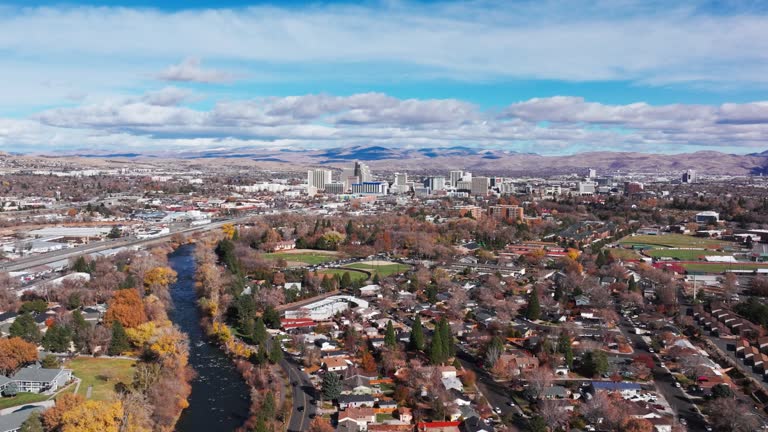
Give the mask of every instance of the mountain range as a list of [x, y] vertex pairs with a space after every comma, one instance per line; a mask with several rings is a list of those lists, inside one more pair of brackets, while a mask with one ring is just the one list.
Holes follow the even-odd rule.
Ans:
[[582, 171], [588, 168], [593, 168], [603, 171], [624, 171], [670, 173], [693, 169], [702, 174], [729, 174], [733, 175], [768, 174], [768, 151], [743, 155], [710, 151], [670, 154], [601, 151], [559, 156], [549, 156], [505, 150], [468, 147], [463, 146], [415, 148], [372, 146], [351, 146], [319, 149], [270, 149], [246, 147], [159, 154], [140, 154], [136, 153], [106, 154], [91, 153], [69, 155], [74, 157], [106, 159], [124, 163], [130, 160], [156, 161], [170, 159], [196, 160], [199, 164], [203, 158], [210, 163], [234, 163], [236, 158], [239, 165], [262, 166], [266, 169], [286, 169], [297, 170], [312, 166], [347, 167], [356, 160], [364, 161], [374, 170], [427, 172], [462, 169], [477, 173], [542, 174], [558, 174]]

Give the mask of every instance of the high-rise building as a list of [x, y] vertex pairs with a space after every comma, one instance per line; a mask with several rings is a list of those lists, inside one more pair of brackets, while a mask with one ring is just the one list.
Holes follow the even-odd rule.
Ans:
[[476, 196], [480, 195], [481, 196], [485, 196], [488, 194], [489, 184], [490, 179], [488, 177], [481, 176], [477, 177], [473, 177], [471, 180], [471, 195]]
[[370, 169], [366, 164], [359, 162], [355, 162], [354, 171], [354, 175], [358, 177], [360, 182], [364, 183], [366, 182], [370, 182], [373, 180], [372, 175]]
[[682, 176], [682, 182], [685, 183], [695, 183], [697, 179], [696, 171], [691, 169], [688, 169]]
[[457, 183], [462, 180], [463, 176], [464, 176], [464, 172], [460, 170], [453, 170], [455, 171], [450, 171], [450, 175], [449, 179], [450, 183], [450, 186], [455, 187], [453, 188], [457, 187]]
[[395, 173], [395, 180], [394, 184], [397, 186], [403, 186], [407, 185], [408, 181], [408, 177], [407, 173]]
[[307, 182], [308, 186], [314, 187], [318, 190], [324, 190], [325, 185], [332, 182], [332, 171], [327, 169], [309, 169], [308, 172]]
[[588, 172], [588, 177], [589, 179], [593, 179], [597, 177], [597, 174], [595, 169], [591, 169], [591, 167]]
[[584, 195], [591, 195], [595, 194], [596, 186], [595, 182], [590, 181], [586, 181], [584, 182], [578, 182], [577, 186], [578, 194], [583, 196]]
[[445, 190], [445, 177], [441, 176], [430, 176], [425, 180], [424, 185], [425, 187], [429, 187], [432, 191], [436, 191]]

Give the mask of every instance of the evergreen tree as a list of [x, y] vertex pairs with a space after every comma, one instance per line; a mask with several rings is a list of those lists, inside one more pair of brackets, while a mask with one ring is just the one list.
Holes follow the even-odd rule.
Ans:
[[270, 305], [268, 305], [265, 309], [262, 317], [264, 322], [268, 328], [275, 329], [280, 327], [280, 314], [275, 308]]
[[455, 355], [455, 347], [452, 332], [448, 320], [443, 316], [439, 322], [440, 336], [442, 344], [445, 357], [443, 361]]
[[606, 353], [599, 350], [595, 350], [586, 354], [582, 366], [584, 375], [589, 377], [597, 375], [602, 375], [607, 373], [609, 369], [609, 365]]
[[391, 320], [389, 320], [386, 327], [384, 342], [387, 347], [392, 348], [396, 347], [397, 341], [395, 331]]
[[82, 314], [78, 309], [72, 312], [72, 339], [75, 345], [75, 347], [79, 352], [86, 348], [90, 325], [85, 320]]
[[52, 352], [63, 352], [68, 349], [72, 340], [72, 336], [70, 331], [67, 327], [57, 323], [55, 323], [47, 330], [42, 340], [42, 344], [45, 349]]
[[380, 284], [380, 277], [378, 272], [375, 272], [373, 278], [373, 284], [377, 284], [376, 285]]
[[334, 372], [329, 372], [324, 375], [322, 383], [322, 391], [323, 397], [327, 400], [335, 400], [340, 396], [342, 388], [342, 384], [339, 375]]
[[121, 237], [122, 236], [122, 232], [120, 230], [117, 226], [113, 226], [108, 235], [108, 238], [113, 239], [117, 239]]
[[595, 262], [596, 266], [600, 268], [607, 264], [606, 250], [601, 250], [597, 255]]
[[55, 356], [49, 354], [42, 360], [41, 365], [43, 368], [48, 369], [57, 369], [60, 367], [60, 363], [59, 359]]
[[108, 354], [111, 356], [118, 356], [130, 349], [130, 344], [125, 330], [119, 320], [114, 320], [112, 327], [112, 336], [110, 344], [108, 348]]
[[91, 272], [91, 268], [90, 266], [86, 261], [84, 256], [79, 256], [75, 261], [72, 267], [72, 268], [74, 272], [89, 273]]
[[255, 323], [253, 337], [254, 341], [261, 345], [265, 343], [268, 337], [268, 335], [264, 321], [260, 316]]
[[270, 419], [275, 416], [275, 409], [276, 409], [274, 396], [272, 391], [268, 391], [264, 397], [263, 401], [262, 401], [260, 414], [262, 414], [265, 418]]
[[433, 334], [429, 354], [430, 358], [430, 362], [434, 365], [442, 364], [443, 360], [444, 362], [445, 355], [441, 338], [437, 332]]
[[341, 278], [340, 283], [340, 287], [344, 289], [350, 288], [352, 284], [351, 277], [349, 272], [344, 272], [343, 276]]
[[256, 353], [253, 354], [251, 359], [255, 364], [260, 366], [266, 364], [268, 360], [268, 354], [266, 350], [266, 344], [260, 344]]
[[409, 345], [410, 349], [420, 351], [424, 349], [424, 335], [423, 328], [419, 314], [417, 314], [412, 327], [410, 336]]
[[270, 432], [268, 428], [267, 429], [266, 421], [263, 415], [258, 415], [256, 421], [256, 423], [253, 429], [254, 432]]
[[528, 305], [526, 309], [526, 318], [532, 321], [537, 321], [540, 317], [540, 306], [538, 294], [538, 290], [535, 285], [529, 295], [528, 301]]
[[269, 353], [269, 360], [272, 364], [276, 364], [283, 360], [283, 354], [284, 356], [280, 342], [273, 338], [271, 345]]
[[562, 353], [564, 357], [566, 363], [570, 370], [573, 366], [573, 353], [570, 339], [567, 335], [563, 333], [560, 337], [558, 341], [558, 346], [557, 348], [558, 352]]
[[637, 284], [633, 276], [630, 276], [628, 282], [628, 290], [631, 291], [637, 291], [638, 287], [637, 288]]
[[20, 337], [29, 342], [37, 344], [42, 338], [41, 333], [31, 314], [27, 313], [20, 314], [9, 328], [9, 334], [13, 337]]

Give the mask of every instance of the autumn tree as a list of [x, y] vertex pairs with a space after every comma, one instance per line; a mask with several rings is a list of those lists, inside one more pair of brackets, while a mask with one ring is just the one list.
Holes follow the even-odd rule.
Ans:
[[377, 369], [377, 364], [373, 356], [367, 349], [363, 349], [360, 362], [363, 370], [369, 373], [374, 373]]
[[33, 362], [38, 359], [38, 354], [36, 345], [28, 342], [21, 338], [17, 337], [0, 339], [0, 373], [7, 375], [14, 371], [24, 364]]
[[42, 415], [42, 420], [46, 430], [52, 431], [55, 430], [60, 430], [62, 423], [64, 414], [73, 410], [84, 402], [85, 398], [81, 395], [65, 392], [56, 399], [54, 406], [44, 411]]
[[309, 428], [309, 432], [333, 432], [334, 430], [333, 426], [329, 422], [323, 418], [317, 415], [312, 421]]
[[123, 289], [115, 292], [108, 309], [104, 317], [105, 324], [109, 326], [115, 321], [119, 321], [123, 327], [132, 328], [137, 326], [147, 321], [144, 305], [137, 290], [133, 289]]
[[61, 432], [119, 432], [124, 413], [122, 403], [118, 401], [111, 402], [103, 401], [88, 400], [72, 409], [63, 413], [61, 424]]

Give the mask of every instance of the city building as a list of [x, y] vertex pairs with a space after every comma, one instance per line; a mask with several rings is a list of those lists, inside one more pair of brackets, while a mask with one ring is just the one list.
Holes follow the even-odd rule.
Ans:
[[450, 186], [455, 187], [457, 187], [457, 183], [462, 180], [464, 176], [464, 172], [460, 170], [453, 170], [455, 171], [450, 171], [449, 178]]
[[695, 170], [690, 169], [683, 173], [682, 178], [682, 182], [685, 183], [694, 183], [697, 181], [697, 177], [696, 172]]
[[474, 218], [474, 219], [478, 219], [482, 217], [483, 213], [483, 209], [481, 207], [473, 205], [461, 205], [453, 207], [453, 211], [460, 217], [465, 217], [470, 216]]
[[707, 225], [714, 224], [719, 224], [719, 213], [712, 211], [704, 211], [696, 214], [695, 219], [696, 223], [701, 224]]
[[306, 305], [300, 308], [293, 310], [289, 310], [285, 312], [285, 318], [290, 319], [307, 318], [317, 321], [321, 321], [329, 319], [335, 315], [348, 309], [359, 307], [363, 309], [367, 308], [369, 304], [367, 301], [351, 296], [341, 295], [329, 297]]
[[342, 194], [346, 192], [346, 187], [344, 183], [337, 182], [333, 182], [331, 183], [326, 183], [324, 187], [324, 189], [325, 193], [332, 194]]
[[307, 185], [314, 188], [319, 191], [324, 190], [326, 184], [332, 183], [332, 171], [328, 169], [309, 169], [307, 177]]
[[353, 175], [359, 178], [359, 181], [362, 183], [371, 182], [373, 179], [370, 169], [366, 164], [359, 162], [355, 162], [354, 170]]
[[476, 196], [484, 196], [488, 194], [489, 184], [489, 177], [479, 176], [471, 178], [471, 195]]
[[498, 219], [502, 219], [516, 221], [522, 221], [524, 217], [524, 212], [522, 207], [514, 205], [498, 205], [494, 206], [490, 206], [488, 213], [491, 217]]
[[441, 176], [431, 176], [426, 178], [424, 182], [424, 186], [429, 188], [433, 191], [438, 191], [445, 190], [446, 186], [445, 177]]
[[583, 196], [592, 195], [596, 192], [596, 186], [595, 182], [591, 181], [585, 181], [583, 182], [578, 182], [577, 187], [578, 194]]
[[389, 184], [386, 182], [361, 182], [363, 183], [352, 184], [352, 194], [369, 195], [387, 195], [389, 191]]
[[591, 179], [595, 179], [597, 176], [596, 170], [590, 168], [588, 171], [588, 178]]

